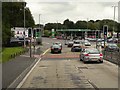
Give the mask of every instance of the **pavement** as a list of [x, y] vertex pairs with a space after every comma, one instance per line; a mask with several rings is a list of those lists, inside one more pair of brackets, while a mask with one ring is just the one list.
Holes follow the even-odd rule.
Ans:
[[38, 58], [34, 56], [38, 56], [43, 52], [40, 50], [40, 46], [36, 46], [35, 51], [35, 53], [33, 49], [32, 47], [32, 55], [33, 53], [34, 52], [34, 54], [30, 59], [30, 54], [31, 53], [27, 52], [21, 55], [14, 58], [7, 62], [2, 64], [2, 87], [5, 88], [12, 86], [13, 82], [15, 83], [15, 80], [19, 78], [17, 77], [22, 78], [18, 76], [20, 75], [26, 70], [28, 70], [26, 69], [32, 65], [32, 64], [36, 62], [36, 58]]

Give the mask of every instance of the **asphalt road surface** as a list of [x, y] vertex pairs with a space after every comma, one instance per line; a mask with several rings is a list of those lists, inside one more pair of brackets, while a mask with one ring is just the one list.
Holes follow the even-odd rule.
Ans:
[[[68, 47], [64, 45], [64, 40], [60, 40], [54, 39], [43, 38], [43, 50], [47, 50], [41, 58], [39, 62], [37, 63], [35, 67], [21, 83], [18, 87], [21, 86], [21, 88], [91, 88], [97, 90], [99, 89], [97, 88], [110, 88], [107, 90], [113, 90], [113, 88], [118, 88], [118, 66], [109, 62], [104, 60], [104, 62], [102, 63], [89, 63], [85, 64], [81, 61], [79, 59], [79, 53], [81, 52], [71, 52], [69, 47], [68, 49]], [[62, 53], [60, 54], [51, 54], [49, 49], [52, 43], [56, 41], [58, 41], [62, 43], [63, 45]], [[93, 43], [91, 47], [93, 47], [95, 46]]]

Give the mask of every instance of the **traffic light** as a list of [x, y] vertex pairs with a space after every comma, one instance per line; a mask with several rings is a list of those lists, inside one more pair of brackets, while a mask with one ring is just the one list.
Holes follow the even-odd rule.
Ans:
[[33, 37], [36, 37], [36, 30], [33, 30]]
[[105, 34], [107, 37], [108, 28], [107, 24], [106, 26], [105, 24], [103, 27], [104, 36]]
[[29, 28], [28, 31], [28, 37], [31, 37], [32, 35], [32, 29]]
[[36, 36], [39, 37], [40, 35], [40, 31], [41, 30], [37, 29]]
[[99, 38], [99, 31], [96, 31], [96, 38]]

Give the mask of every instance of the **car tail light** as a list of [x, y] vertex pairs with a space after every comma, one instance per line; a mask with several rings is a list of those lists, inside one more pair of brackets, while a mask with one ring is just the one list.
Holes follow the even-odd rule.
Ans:
[[89, 56], [89, 54], [85, 54], [85, 56]]
[[100, 56], [103, 56], [103, 54], [100, 54]]

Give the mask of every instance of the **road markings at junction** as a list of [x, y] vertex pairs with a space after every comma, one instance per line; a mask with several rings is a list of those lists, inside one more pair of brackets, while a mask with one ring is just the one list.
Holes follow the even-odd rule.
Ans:
[[[21, 88], [25, 82], [26, 80], [34, 69], [41, 60], [41, 58], [39, 58], [39, 59], [32, 68], [23, 79], [16, 88]], [[46, 50], [42, 55], [45, 55], [50, 49], [50, 48]]]
[[46, 54], [50, 49], [49, 47], [42, 55], [42, 56]]

